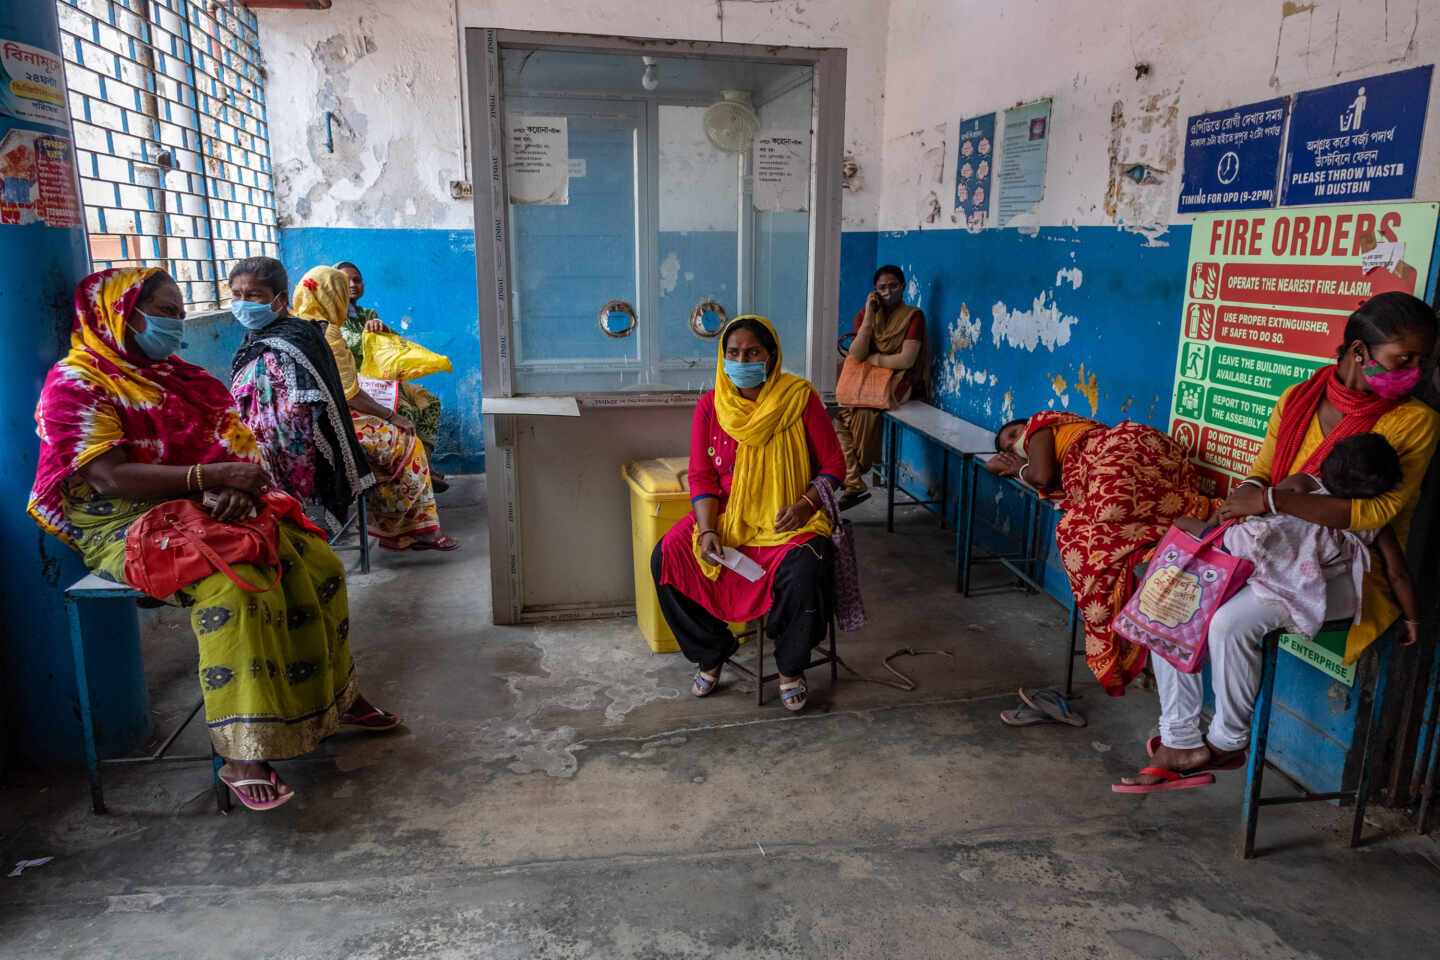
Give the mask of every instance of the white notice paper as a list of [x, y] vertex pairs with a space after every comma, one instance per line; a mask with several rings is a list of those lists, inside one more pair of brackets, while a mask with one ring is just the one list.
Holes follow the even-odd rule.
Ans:
[[1395, 242], [1379, 242], [1369, 251], [1362, 253], [1362, 274], [1368, 274], [1375, 269], [1381, 267], [1389, 269], [1397, 265], [1404, 258], [1405, 246], [1403, 241]]
[[569, 200], [568, 126], [566, 117], [509, 116], [507, 122], [506, 176], [511, 204], [548, 205], [567, 205]]
[[376, 379], [357, 374], [357, 380], [361, 389], [380, 405], [392, 411], [398, 409], [399, 381]]
[[[753, 560], [733, 547], [725, 546], [723, 550], [723, 555], [718, 559], [719, 563], [751, 582], [756, 582], [767, 572]], [[713, 555], [709, 555], [711, 559], [717, 559]]]
[[754, 141], [753, 207], [758, 212], [804, 212], [808, 210], [810, 171], [810, 141], [808, 131], [774, 130], [764, 131]]

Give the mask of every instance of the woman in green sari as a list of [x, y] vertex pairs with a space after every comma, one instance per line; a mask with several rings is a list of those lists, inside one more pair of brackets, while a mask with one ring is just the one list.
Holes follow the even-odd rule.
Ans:
[[[28, 509], [40, 526], [80, 552], [89, 568], [100, 577], [123, 583], [129, 526], [161, 502], [214, 492], [210, 513], [222, 524], [247, 516], [263, 496], [275, 496], [255, 438], [241, 419], [225, 386], [202, 369], [173, 355], [182, 335], [184, 310], [180, 289], [166, 272], [156, 269], [113, 269], [90, 275], [78, 286], [70, 352], [50, 370], [35, 413], [41, 451]], [[279, 579], [269, 589], [252, 594], [217, 571], [163, 599], [188, 608], [199, 649], [199, 670], [207, 725], [216, 752], [228, 760], [220, 776], [248, 808], [266, 811], [294, 796], [268, 762], [307, 753], [346, 722], [377, 730], [396, 727], [402, 719], [371, 706], [359, 692], [348, 640], [350, 624], [343, 566], [322, 536], [283, 518], [278, 525]], [[235, 573], [255, 587], [275, 580], [275, 569], [237, 563]]]

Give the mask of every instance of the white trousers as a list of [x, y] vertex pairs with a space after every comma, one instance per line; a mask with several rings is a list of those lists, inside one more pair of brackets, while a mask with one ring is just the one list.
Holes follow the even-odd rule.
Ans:
[[[1208, 655], [1215, 698], [1214, 714], [1209, 730], [1209, 742], [1215, 749], [1228, 752], [1245, 748], [1250, 741], [1250, 724], [1261, 677], [1263, 637], [1275, 629], [1295, 630], [1283, 605], [1259, 599], [1247, 584], [1215, 613], [1208, 632]], [[1153, 655], [1149, 661], [1153, 666], [1161, 704], [1160, 733], [1163, 745], [1178, 749], [1197, 749], [1206, 743], [1199, 726], [1204, 694], [1202, 673], [1184, 674], [1162, 658]], [[1327, 620], [1352, 615], [1355, 607], [1354, 588], [1348, 574], [1326, 582]]]

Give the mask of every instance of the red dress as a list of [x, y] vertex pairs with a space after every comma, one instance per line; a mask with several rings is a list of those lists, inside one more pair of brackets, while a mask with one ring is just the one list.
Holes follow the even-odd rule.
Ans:
[[[744, 546], [737, 548], [761, 566], [766, 573], [754, 583], [727, 569], [715, 581], [706, 578], [692, 552], [692, 533], [696, 519], [692, 512], [670, 529], [662, 539], [663, 561], [661, 583], [673, 586], [705, 608], [711, 614], [728, 622], [743, 622], [763, 615], [772, 605], [772, 580], [786, 552], [812, 539], [815, 534], [803, 534], [782, 545], [766, 547]], [[689, 481], [692, 503], [707, 496], [718, 499], [723, 514], [732, 484], [736, 442], [722, 429], [716, 417], [713, 390], [700, 397], [692, 422]], [[801, 419], [807, 435], [813, 475], [829, 477], [838, 487], [845, 472], [844, 457], [827, 412], [818, 396], [813, 391]]]

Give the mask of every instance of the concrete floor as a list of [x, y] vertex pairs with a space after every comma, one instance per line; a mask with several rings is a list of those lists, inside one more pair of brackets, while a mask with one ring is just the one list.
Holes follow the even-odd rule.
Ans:
[[[996, 718], [1020, 683], [1055, 683], [1062, 670], [1065, 616], [1051, 600], [1008, 594], [963, 601], [952, 592], [950, 538], [919, 510], [887, 536], [876, 502], [856, 510], [872, 626], [841, 637], [844, 659], [868, 675], [897, 647], [950, 648], [956, 657], [907, 661], [921, 687], [911, 694], [817, 672], [810, 711], [791, 717], [774, 701], [758, 709], [742, 680], [701, 702], [687, 696], [689, 668], [678, 656], [651, 656], [630, 621], [503, 629], [490, 624], [483, 478], [463, 478], [440, 500], [446, 528], [467, 542], [459, 554], [378, 555], [373, 573], [351, 579], [353, 640], [367, 693], [409, 718], [397, 735], [339, 734], [314, 755], [279, 767], [299, 796], [276, 813], [216, 815], [205, 769], [192, 765], [108, 774], [109, 816], [91, 815], [82, 778], [18, 774], [0, 793], [0, 861], [53, 855], [55, 861], [0, 883], [0, 957], [564, 958], [781, 957], [1295, 958], [1413, 956], [1440, 933], [1440, 842], [1415, 836], [1406, 818], [1376, 809], [1365, 848], [1346, 849], [1347, 813], [1321, 804], [1266, 810], [1257, 861], [1236, 859], [1241, 774], [1224, 774], [1216, 786], [1145, 799], [1111, 795], [1108, 785], [1138, 765], [1158, 708], [1145, 690], [1108, 701], [1091, 681], [1079, 684], [1089, 727], [1004, 728]], [[161, 723], [194, 702], [193, 643], [183, 618], [145, 613], [152, 697]]]

